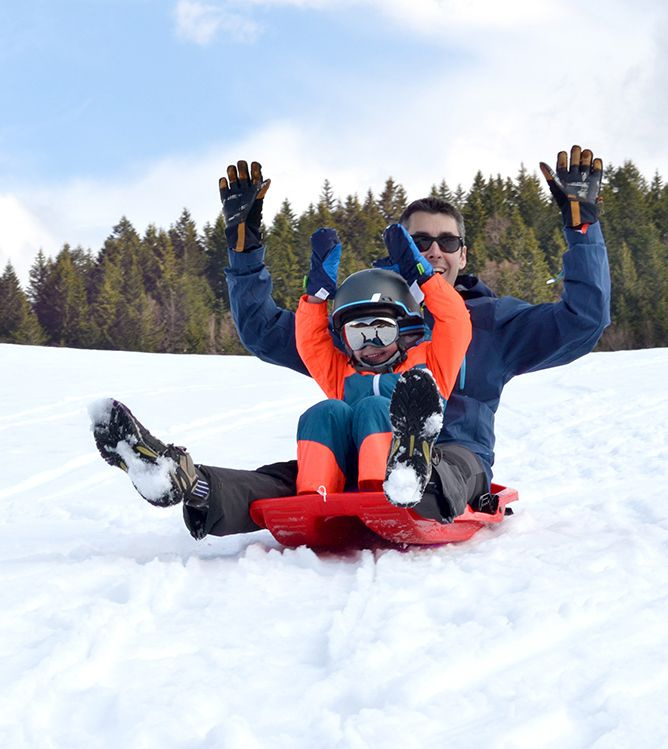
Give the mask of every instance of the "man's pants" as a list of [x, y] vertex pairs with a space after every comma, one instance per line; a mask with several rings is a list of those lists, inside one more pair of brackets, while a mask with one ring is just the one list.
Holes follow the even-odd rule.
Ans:
[[[293, 460], [263, 466], [255, 470], [241, 470], [199, 465], [199, 469], [211, 485], [207, 510], [183, 507], [185, 524], [194, 537], [201, 538], [205, 535], [223, 536], [260, 530], [250, 517], [250, 505], [256, 499], [296, 495], [297, 461]], [[468, 449], [453, 443], [443, 443], [435, 445], [432, 478], [422, 499], [413, 509], [423, 517], [449, 523], [453, 517], [464, 512], [467, 503], [489, 490], [487, 477], [478, 458]]]

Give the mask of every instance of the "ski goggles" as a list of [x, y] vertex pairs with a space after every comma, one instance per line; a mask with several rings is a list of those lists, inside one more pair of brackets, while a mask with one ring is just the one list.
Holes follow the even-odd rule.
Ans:
[[343, 325], [343, 336], [346, 343], [352, 351], [357, 351], [369, 345], [379, 347], [389, 346], [399, 338], [399, 326], [395, 319], [387, 317], [370, 316], [349, 321]]
[[442, 251], [449, 254], [457, 251], [462, 248], [464, 243], [462, 237], [450, 234], [441, 234], [435, 237], [425, 233], [416, 233], [411, 236], [421, 254], [427, 252], [431, 246], [433, 242], [436, 242]]

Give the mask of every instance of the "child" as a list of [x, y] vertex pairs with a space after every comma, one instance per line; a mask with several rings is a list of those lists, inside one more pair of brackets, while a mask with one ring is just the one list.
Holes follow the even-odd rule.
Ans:
[[[296, 313], [296, 338], [298, 351], [310, 373], [330, 399], [315, 405], [299, 418], [297, 493], [318, 491], [341, 492], [353, 480], [360, 490], [379, 490], [382, 484], [390, 503], [411, 507], [419, 502], [431, 475], [431, 448], [441, 429], [443, 409], [440, 398], [450, 395], [471, 337], [470, 317], [459, 294], [435, 272], [403, 227], [397, 223], [385, 230], [384, 238], [390, 257], [402, 273], [379, 269], [365, 270], [349, 276], [337, 291], [336, 280], [341, 247], [333, 229], [321, 229], [313, 235], [311, 265], [306, 291]], [[418, 285], [435, 320], [431, 341], [423, 340], [426, 328], [409, 283]], [[336, 294], [330, 319], [325, 301]], [[333, 335], [340, 339], [345, 354], [335, 344]]]

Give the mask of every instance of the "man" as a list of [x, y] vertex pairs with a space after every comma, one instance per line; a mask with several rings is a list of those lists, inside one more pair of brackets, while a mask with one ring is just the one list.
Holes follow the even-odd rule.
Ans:
[[[455, 388], [450, 396], [439, 441], [446, 448], [434, 451], [436, 483], [424, 497], [433, 499], [423, 514], [446, 522], [480, 496], [491, 481], [494, 456], [494, 417], [504, 385], [515, 375], [565, 364], [591, 352], [610, 321], [610, 277], [606, 249], [598, 220], [598, 199], [603, 163], [589, 151], [573, 145], [570, 155], [563, 151], [558, 154], [556, 173], [541, 161], [541, 169], [562, 215], [568, 250], [563, 257], [563, 293], [558, 303], [534, 305], [512, 297], [498, 297], [475, 276], [462, 274], [468, 259], [463, 218], [456, 208], [433, 197], [413, 202], [406, 208], [400, 220], [428, 261], [463, 297], [472, 319], [472, 339]], [[220, 182], [230, 263], [226, 273], [233, 316], [243, 344], [260, 359], [308, 374], [295, 346], [294, 312], [278, 308], [271, 297], [271, 277], [266, 267], [260, 236], [262, 202], [270, 181], [263, 181], [259, 164], [237, 163]], [[243, 532], [256, 529], [247, 513], [252, 499], [293, 494], [295, 489], [296, 461], [273, 464], [250, 472], [204, 466], [194, 467], [189, 455], [182, 451], [176, 461], [186, 478], [178, 482], [172, 471], [173, 501], [184, 501], [184, 522], [195, 537]], [[107, 461], [118, 466], [117, 455], [107, 448], [121, 434], [136, 445], [151, 444], [157, 457], [168, 449], [148, 433], [120, 403], [112, 419], [121, 425], [114, 430], [104, 423], [95, 425], [97, 445]], [[193, 487], [204, 486], [198, 498]]]

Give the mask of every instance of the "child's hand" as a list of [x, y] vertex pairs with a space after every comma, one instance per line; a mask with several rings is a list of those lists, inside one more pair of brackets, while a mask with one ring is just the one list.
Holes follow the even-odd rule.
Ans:
[[305, 280], [305, 290], [308, 295], [324, 300], [335, 295], [337, 287], [338, 269], [341, 256], [342, 247], [335, 230], [330, 228], [320, 228], [311, 237], [312, 254], [309, 273]]
[[385, 228], [383, 236], [391, 262], [399, 267], [399, 272], [410, 285], [417, 281], [420, 285], [434, 274], [433, 267], [427, 258], [421, 254], [412, 238], [403, 225], [396, 223]]

